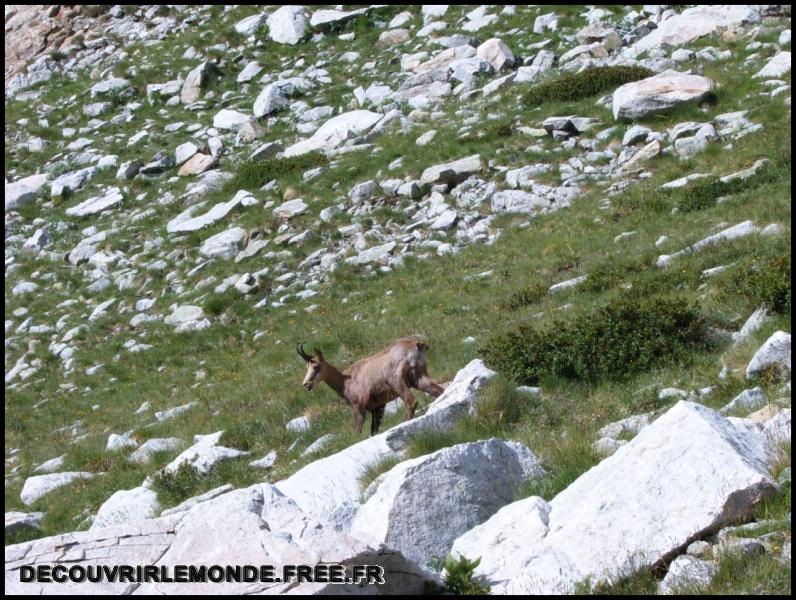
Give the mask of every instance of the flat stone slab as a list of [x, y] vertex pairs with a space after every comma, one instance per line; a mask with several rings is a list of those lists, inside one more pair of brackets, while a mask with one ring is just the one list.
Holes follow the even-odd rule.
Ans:
[[103, 196], [90, 198], [82, 202], [75, 206], [66, 209], [65, 214], [72, 216], [87, 216], [101, 213], [122, 203], [124, 199], [120, 189], [116, 186], [107, 190]]
[[26, 481], [20, 494], [20, 498], [24, 504], [28, 505], [32, 504], [45, 495], [59, 488], [67, 485], [79, 479], [92, 479], [96, 474], [88, 472], [61, 472], [29, 477]]

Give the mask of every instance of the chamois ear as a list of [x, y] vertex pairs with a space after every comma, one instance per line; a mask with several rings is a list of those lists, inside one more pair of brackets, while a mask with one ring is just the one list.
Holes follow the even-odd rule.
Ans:
[[324, 360], [324, 357], [322, 352], [318, 347], [314, 348], [315, 355], [322, 361]]

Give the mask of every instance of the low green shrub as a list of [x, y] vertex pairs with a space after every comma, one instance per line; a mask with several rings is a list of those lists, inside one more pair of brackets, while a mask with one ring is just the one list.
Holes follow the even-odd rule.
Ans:
[[484, 595], [489, 593], [489, 588], [475, 579], [473, 575], [474, 571], [480, 563], [481, 559], [480, 557], [474, 560], [469, 560], [462, 555], [458, 561], [454, 559], [449, 553], [445, 560], [444, 566], [446, 571], [444, 582], [447, 592], [456, 595]]
[[234, 177], [225, 186], [226, 190], [232, 192], [242, 189], [254, 191], [274, 179], [282, 179], [295, 176], [307, 170], [324, 165], [329, 161], [322, 153], [312, 152], [302, 155], [285, 158], [276, 158], [264, 160], [253, 160], [244, 162], [239, 165]]
[[720, 275], [717, 283], [719, 296], [727, 298], [735, 296], [744, 300], [746, 308], [750, 310], [761, 305], [778, 314], [788, 314], [791, 309], [791, 255], [789, 245], [776, 254], [751, 257], [727, 272]]
[[240, 295], [234, 290], [228, 290], [222, 293], [212, 293], [206, 298], [202, 304], [202, 308], [205, 314], [212, 316], [218, 316]]
[[539, 281], [535, 281], [516, 291], [506, 300], [502, 304], [503, 308], [514, 310], [535, 304], [547, 295], [549, 286]]
[[705, 321], [697, 308], [683, 299], [663, 297], [642, 298], [629, 294], [570, 322], [556, 321], [546, 329], [523, 323], [511, 331], [493, 337], [482, 351], [488, 364], [519, 382], [534, 385], [549, 375], [594, 381], [605, 379], [619, 379], [648, 369], [661, 362], [675, 363], [686, 360], [690, 351], [707, 345]]
[[697, 180], [689, 185], [672, 190], [668, 193], [675, 199], [675, 206], [682, 212], [687, 212], [713, 207], [719, 197], [739, 193], [773, 181], [779, 176], [779, 172], [770, 165], [766, 165], [760, 169], [753, 175], [745, 179], [738, 179], [724, 183], [717, 177], [710, 177]]
[[153, 489], [157, 494], [159, 499], [164, 505], [171, 506], [175, 505], [197, 494], [201, 488], [202, 482], [202, 476], [191, 466], [186, 462], [182, 462], [175, 472], [168, 472], [162, 471], [153, 475]]
[[524, 95], [522, 99], [525, 104], [531, 106], [538, 106], [550, 101], [575, 101], [602, 93], [608, 92], [623, 84], [647, 78], [655, 74], [650, 70], [645, 68], [633, 66], [608, 66], [590, 68], [578, 73], [567, 74], [556, 78], [545, 81], [531, 87]]

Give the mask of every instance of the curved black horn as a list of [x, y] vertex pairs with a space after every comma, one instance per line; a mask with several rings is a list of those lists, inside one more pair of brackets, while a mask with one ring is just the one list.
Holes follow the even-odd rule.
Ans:
[[303, 350], [303, 345], [307, 342], [303, 342], [297, 345], [297, 353], [307, 362], [311, 361], [311, 357]]

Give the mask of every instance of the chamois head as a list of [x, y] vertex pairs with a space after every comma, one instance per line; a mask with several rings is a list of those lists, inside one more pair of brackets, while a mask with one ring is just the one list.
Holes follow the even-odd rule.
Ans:
[[303, 349], [304, 342], [300, 344], [297, 347], [297, 353], [308, 363], [308, 369], [302, 385], [308, 391], [312, 390], [320, 375], [323, 367], [325, 363], [323, 355], [320, 349], [314, 348], [315, 356], [308, 355]]

